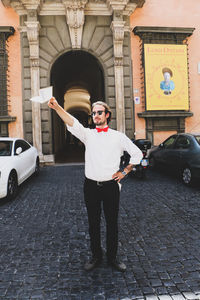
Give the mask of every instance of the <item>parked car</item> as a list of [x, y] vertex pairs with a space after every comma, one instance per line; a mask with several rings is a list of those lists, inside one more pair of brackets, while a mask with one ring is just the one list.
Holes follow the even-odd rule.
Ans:
[[36, 148], [31, 145], [23, 139], [13, 138], [0, 138], [0, 198], [6, 197], [6, 195], [9, 199], [13, 199], [16, 195], [18, 190], [18, 186], [34, 173], [39, 173], [39, 158], [38, 153]]
[[[147, 156], [148, 151], [151, 147], [151, 143], [149, 140], [145, 139], [132, 139], [132, 142], [142, 151], [143, 155], [143, 157], [140, 163], [141, 164], [136, 165], [133, 169], [129, 174], [129, 176], [131, 176], [133, 175], [140, 179], [144, 179], [146, 175], [146, 171], [149, 165], [149, 160]], [[121, 158], [120, 169], [124, 169], [129, 163], [130, 157], [130, 155], [125, 151], [122, 157]]]
[[190, 185], [195, 179], [200, 178], [200, 134], [194, 134], [185, 133], [181, 134], [175, 134], [171, 136], [158, 146], [153, 148], [149, 152], [149, 158], [151, 167], [158, 166], [165, 166], [173, 171], [171, 172], [177, 171], [181, 176], [182, 181], [187, 185]]

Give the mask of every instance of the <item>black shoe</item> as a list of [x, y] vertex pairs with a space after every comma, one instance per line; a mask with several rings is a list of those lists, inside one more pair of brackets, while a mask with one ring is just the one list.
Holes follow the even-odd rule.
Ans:
[[102, 260], [101, 258], [92, 258], [91, 260], [84, 265], [84, 269], [87, 271], [90, 271], [97, 267], [101, 264]]
[[120, 262], [115, 259], [116, 260], [109, 261], [108, 264], [118, 271], [123, 272], [127, 271], [126, 270], [126, 265], [124, 263]]

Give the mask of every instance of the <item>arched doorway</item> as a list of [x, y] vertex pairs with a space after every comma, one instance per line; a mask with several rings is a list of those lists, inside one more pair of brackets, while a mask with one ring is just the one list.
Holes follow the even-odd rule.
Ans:
[[[84, 126], [88, 127], [90, 118], [88, 116], [90, 113], [90, 107], [92, 102], [105, 99], [104, 82], [104, 76], [102, 67], [96, 57], [87, 52], [80, 50], [68, 52], [60, 56], [53, 65], [51, 71], [51, 83], [53, 86], [54, 94], [60, 105], [80, 121]], [[55, 155], [55, 162], [77, 162], [84, 161], [84, 149], [80, 142], [73, 138], [66, 132], [66, 128], [64, 124], [56, 114], [52, 112], [53, 144], [53, 151]]]

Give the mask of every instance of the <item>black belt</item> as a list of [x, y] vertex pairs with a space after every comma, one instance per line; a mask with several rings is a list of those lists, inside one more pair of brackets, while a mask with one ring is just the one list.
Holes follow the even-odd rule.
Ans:
[[107, 181], [97, 181], [89, 179], [87, 177], [85, 178], [87, 182], [88, 181], [97, 185], [98, 186], [102, 186], [113, 183], [117, 183], [116, 182], [114, 179]]

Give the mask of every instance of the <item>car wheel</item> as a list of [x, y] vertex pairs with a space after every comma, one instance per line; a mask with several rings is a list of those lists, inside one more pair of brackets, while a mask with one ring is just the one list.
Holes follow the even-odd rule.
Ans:
[[182, 179], [183, 183], [187, 185], [191, 185], [193, 180], [192, 173], [191, 169], [188, 167], [184, 167], [181, 174]]
[[35, 166], [35, 174], [38, 175], [40, 171], [40, 167], [39, 158], [37, 158]]
[[16, 196], [18, 191], [18, 187], [17, 176], [15, 172], [11, 172], [8, 179], [7, 190], [7, 198], [10, 200], [14, 199]]

